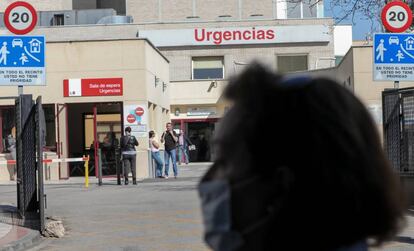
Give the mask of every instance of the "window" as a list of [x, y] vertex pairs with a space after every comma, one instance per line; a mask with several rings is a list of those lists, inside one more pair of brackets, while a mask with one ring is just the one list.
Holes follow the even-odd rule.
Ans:
[[287, 18], [301, 18], [301, 2], [291, 1], [287, 1]]
[[113, 9], [115, 10], [117, 15], [125, 15], [126, 13], [126, 0], [72, 0], [72, 7], [74, 10], [93, 9]]
[[316, 0], [287, 0], [287, 18], [316, 18], [317, 16], [317, 7], [318, 1]]
[[222, 79], [224, 78], [224, 74], [223, 57], [196, 57], [198, 58], [193, 58], [192, 63], [193, 70], [192, 75], [192, 79]]
[[55, 121], [55, 105], [51, 104], [44, 104], [43, 107], [45, 117], [46, 127], [46, 144], [45, 148], [49, 151], [56, 151], [56, 134], [55, 130], [56, 126]]
[[115, 10], [118, 16], [119, 15], [125, 15], [126, 13], [126, 0], [97, 0], [96, 5], [97, 3], [97, 9], [106, 9], [111, 8]]
[[335, 56], [335, 66], [338, 66], [341, 62], [344, 57], [345, 56]]
[[290, 55], [288, 56], [277, 56], [277, 70], [282, 73], [290, 72], [303, 71], [308, 70], [308, 56], [306, 55]]
[[53, 16], [53, 20], [52, 25], [55, 26], [60, 26], [64, 25], [64, 14], [56, 14]]

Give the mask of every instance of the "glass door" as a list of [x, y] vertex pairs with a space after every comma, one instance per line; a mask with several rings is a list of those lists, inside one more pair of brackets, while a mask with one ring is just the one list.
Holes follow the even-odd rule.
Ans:
[[[88, 151], [90, 156], [94, 158], [89, 161], [95, 164], [95, 146], [97, 146], [101, 153], [102, 173], [105, 176], [112, 175], [116, 175], [116, 164], [115, 153], [119, 148], [119, 140], [122, 134], [121, 114], [117, 113], [112, 114], [96, 114], [96, 130], [94, 130], [94, 114], [85, 114], [84, 117], [84, 140], [84, 148]], [[96, 131], [96, 138], [97, 142], [98, 143], [94, 144], [95, 136], [94, 131]]]

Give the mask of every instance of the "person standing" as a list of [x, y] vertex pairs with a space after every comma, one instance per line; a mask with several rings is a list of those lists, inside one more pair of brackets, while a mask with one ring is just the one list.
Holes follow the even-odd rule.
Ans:
[[139, 144], [135, 136], [131, 135], [131, 129], [129, 126], [125, 128], [125, 133], [126, 134], [121, 137], [121, 142], [122, 160], [123, 164], [125, 181], [125, 185], [128, 185], [128, 175], [130, 171], [132, 174], [133, 180], [133, 184], [135, 185], [137, 184], [136, 179], [136, 151], [135, 146], [138, 146]]
[[13, 127], [11, 130], [10, 134], [7, 137], [7, 149], [11, 154], [13, 160], [16, 160], [16, 127]]
[[162, 175], [163, 162], [160, 156], [159, 150], [159, 146], [160, 146], [156, 139], [156, 135], [154, 131], [152, 129], [149, 133], [149, 141], [151, 152], [152, 159], [155, 161], [156, 167], [156, 177], [159, 178], [165, 178]]
[[169, 121], [166, 125], [166, 131], [162, 134], [161, 139], [161, 143], [164, 143], [165, 149], [164, 158], [165, 164], [165, 168], [164, 172], [166, 180], [168, 178], [169, 170], [169, 159], [171, 158], [173, 168], [174, 176], [176, 179], [178, 174], [176, 160], [176, 147], [178, 140], [177, 134], [172, 130], [172, 125]]
[[184, 161], [187, 165], [189, 163], [188, 146], [193, 145], [189, 138], [186, 136], [183, 130], [180, 130], [180, 133], [178, 137], [178, 142], [179, 144], [177, 149], [178, 151], [178, 162], [180, 166], [183, 157], [184, 157]]

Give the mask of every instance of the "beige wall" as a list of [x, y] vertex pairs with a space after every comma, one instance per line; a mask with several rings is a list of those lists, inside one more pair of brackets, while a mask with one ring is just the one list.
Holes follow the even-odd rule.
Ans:
[[[48, 43], [46, 47], [46, 67], [47, 85], [36, 87], [24, 87], [24, 93], [30, 93], [36, 96], [41, 95], [44, 103], [65, 103], [86, 102], [91, 101], [91, 98], [79, 97], [63, 97], [63, 80], [70, 78], [98, 78], [121, 77], [124, 79], [124, 96], [93, 97], [93, 102], [103, 102], [129, 100], [146, 100], [146, 72], [147, 72], [145, 60], [145, 40], [119, 40], [117, 41], [100, 41], [78, 42], [68, 42]], [[17, 94], [17, 87], [2, 87], [2, 96], [11, 96]], [[11, 102], [6, 100], [0, 103], [2, 104]]]
[[[171, 86], [169, 80], [170, 79], [168, 66], [166, 67], [159, 67], [162, 65], [166, 65], [166, 60], [159, 56], [158, 52], [153, 49], [149, 44], [145, 44], [145, 66], [147, 70], [146, 74], [146, 78], [147, 84], [146, 95], [151, 103], [155, 103], [162, 107], [169, 109], [170, 99]], [[157, 84], [155, 78], [159, 79]], [[163, 88], [163, 83], [167, 87]]]
[[144, 21], [147, 22], [155, 22], [159, 20], [159, 14], [158, 1], [160, 0], [126, 0], [126, 13], [127, 15], [131, 15], [133, 18], [135, 23], [139, 23]]
[[186, 18], [192, 16], [198, 16], [200, 20], [220, 20], [219, 15], [230, 15], [232, 20], [237, 20], [241, 18], [251, 18], [251, 15], [256, 14], [262, 14], [261, 18], [274, 18], [273, 14], [274, 0], [228, 0], [224, 1], [220, 0], [181, 0], [177, 1], [163, 0], [127, 0], [127, 15], [133, 15], [135, 23], [163, 21], [193, 20]]
[[175, 82], [171, 82], [171, 104], [177, 105], [184, 104], [216, 104], [218, 101], [224, 89], [227, 84], [227, 81], [222, 81], [204, 80], [202, 81], [189, 81]]
[[[72, 8], [72, 0], [51, 0], [53, 1], [45, 0], [25, 0], [25, 2], [27, 2], [31, 4], [38, 11], [60, 10], [71, 10]], [[9, 5], [13, 2], [17, 2], [14, 0], [2, 0], [4, 1], [0, 1], [0, 12], [4, 12], [4, 11], [7, 7]]]

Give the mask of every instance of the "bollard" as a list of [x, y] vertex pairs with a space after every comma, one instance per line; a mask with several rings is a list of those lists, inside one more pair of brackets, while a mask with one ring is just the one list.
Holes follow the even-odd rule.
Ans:
[[102, 184], [102, 153], [100, 147], [98, 150], [98, 185], [101, 186]]
[[[85, 187], [88, 188], [89, 184], [89, 170], [88, 166], [89, 160], [89, 156], [88, 154], [87, 158], [84, 163], [85, 173]], [[87, 156], [83, 155], [83, 159], [84, 158]]]
[[[50, 180], [50, 169], [48, 169], [48, 167], [47, 163], [44, 163], [43, 166], [44, 166], [43, 169], [45, 173], [45, 177], [44, 175], [45, 180]], [[44, 159], [47, 159], [47, 155], [48, 154], [44, 153]]]
[[117, 183], [119, 185], [121, 185], [121, 179], [120, 164], [123, 164], [121, 163], [120, 162], [120, 152], [119, 148], [115, 148], [115, 157], [116, 167]]

